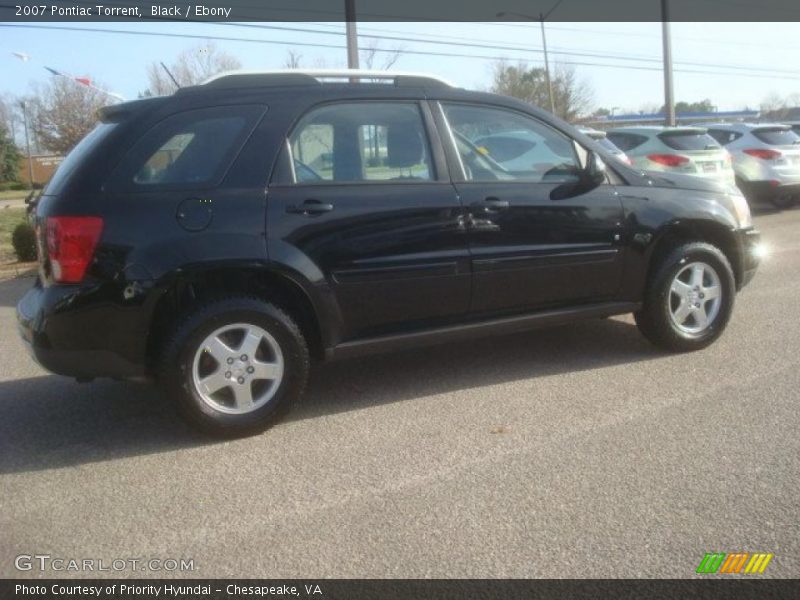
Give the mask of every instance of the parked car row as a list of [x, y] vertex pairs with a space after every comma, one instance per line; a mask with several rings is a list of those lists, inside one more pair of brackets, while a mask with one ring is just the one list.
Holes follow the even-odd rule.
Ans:
[[[642, 170], [691, 175], [718, 180], [737, 185], [751, 202], [770, 202], [780, 208], [787, 208], [800, 198], [800, 123], [779, 124], [769, 123], [714, 123], [705, 125], [672, 127], [652, 126], [621, 127], [606, 131], [601, 143], [615, 146], [619, 155], [631, 165]], [[586, 131], [592, 137], [599, 137]]]

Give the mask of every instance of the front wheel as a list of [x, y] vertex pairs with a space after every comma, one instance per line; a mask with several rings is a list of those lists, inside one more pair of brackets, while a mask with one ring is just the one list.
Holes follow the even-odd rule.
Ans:
[[291, 317], [278, 307], [254, 298], [228, 298], [210, 302], [187, 317], [166, 344], [161, 358], [160, 381], [167, 394], [176, 401], [183, 415], [196, 427], [213, 434], [231, 436], [257, 432], [270, 426], [298, 400], [304, 390], [309, 370], [309, 354], [302, 333]]
[[655, 345], [673, 351], [691, 351], [707, 347], [722, 334], [729, 320], [733, 308], [735, 295], [735, 282], [732, 270], [726, 256], [715, 246], [705, 243], [688, 243], [675, 249], [660, 263], [646, 290], [642, 309], [634, 315], [640, 331]]

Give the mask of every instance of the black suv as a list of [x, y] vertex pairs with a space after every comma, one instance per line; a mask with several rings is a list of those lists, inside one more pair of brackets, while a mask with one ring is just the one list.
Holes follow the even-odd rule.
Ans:
[[302, 396], [312, 358], [329, 359], [632, 312], [643, 334], [658, 346], [677, 351], [698, 350], [718, 338], [730, 318], [736, 292], [750, 280], [756, 270], [758, 233], [753, 229], [747, 203], [737, 190], [694, 177], [644, 173], [630, 168], [575, 128], [532, 106], [510, 98], [459, 89], [424, 75], [349, 72], [231, 73], [165, 97], [139, 100], [102, 109], [99, 126], [69, 153], [34, 209], [40, 259], [39, 279], [18, 305], [18, 327], [37, 360], [50, 371], [84, 380], [100, 376], [156, 379], [195, 425], [217, 433], [237, 434], [265, 428]]

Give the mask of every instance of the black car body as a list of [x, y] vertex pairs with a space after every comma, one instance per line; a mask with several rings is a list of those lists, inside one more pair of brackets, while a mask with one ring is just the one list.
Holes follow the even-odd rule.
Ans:
[[[34, 218], [39, 237], [40, 269], [36, 283], [18, 305], [19, 330], [38, 361], [50, 371], [82, 379], [101, 377], [136, 378], [157, 375], [165, 343], [179, 322], [207, 299], [231, 296], [265, 299], [284, 310], [298, 325], [313, 357], [330, 358], [484, 333], [510, 331], [571, 320], [641, 311], [657, 264], [682, 243], [704, 242], [719, 250], [729, 262], [736, 291], [752, 279], [758, 260], [754, 250], [759, 238], [734, 191], [698, 178], [646, 174], [612, 161], [604, 173], [598, 160], [606, 151], [573, 127], [532, 106], [510, 98], [453, 88], [431, 79], [398, 76], [390, 83], [329, 83], [299, 72], [295, 75], [232, 75], [161, 98], [146, 99], [102, 109], [100, 126], [65, 160], [37, 203]], [[475, 176], [486, 160], [451, 128], [447, 117], [467, 119], [476, 106], [508, 113], [574, 142], [581, 168], [533, 182]], [[334, 129], [333, 150], [315, 153], [315, 169], [292, 156], [291, 132], [306, 121], [312, 150], [329, 142], [310, 139]], [[367, 181], [347, 172], [349, 163], [335, 156], [367, 156], [373, 143], [377, 177], [400, 173], [395, 179]], [[389, 120], [382, 133], [349, 133], [349, 120], [366, 108]], [[73, 281], [63, 281], [73, 263], [53, 265], [72, 243], [79, 257]], [[419, 116], [418, 134], [393, 119], [404, 110]], [[340, 120], [329, 126], [323, 116], [331, 109]], [[165, 170], [158, 164], [184, 153]], [[204, 123], [186, 135], [186, 123]], [[466, 152], [477, 162], [465, 167]], [[417, 163], [424, 154], [426, 165], [421, 172]]]

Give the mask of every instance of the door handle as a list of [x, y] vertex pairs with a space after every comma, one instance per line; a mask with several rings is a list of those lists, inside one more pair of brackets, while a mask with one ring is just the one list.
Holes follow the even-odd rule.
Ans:
[[510, 205], [509, 201], [500, 199], [495, 197], [488, 197], [483, 200], [474, 203], [474, 206], [481, 208], [486, 212], [500, 211], [508, 209]]
[[330, 203], [326, 203], [313, 199], [308, 199], [300, 205], [287, 207], [286, 212], [292, 214], [300, 214], [308, 216], [320, 214], [334, 210], [334, 205]]

